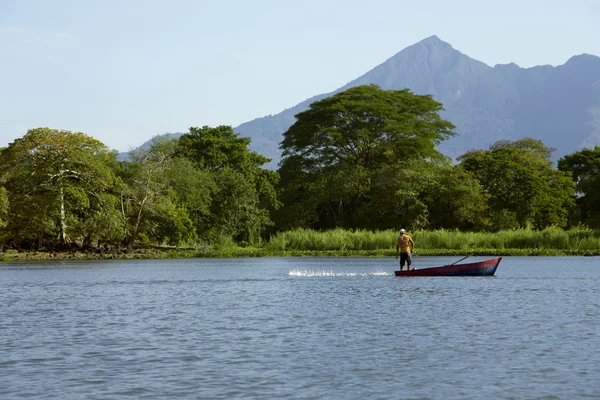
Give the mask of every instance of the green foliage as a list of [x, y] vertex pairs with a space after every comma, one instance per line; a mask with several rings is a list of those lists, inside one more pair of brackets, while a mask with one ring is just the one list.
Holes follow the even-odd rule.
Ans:
[[578, 196], [576, 200], [580, 217], [581, 222], [591, 227], [600, 228], [600, 147], [596, 146], [592, 149], [585, 149], [566, 156], [562, 158], [558, 161], [558, 169], [569, 174], [575, 183]]
[[440, 167], [435, 170], [435, 175], [428, 183], [420, 195], [427, 207], [429, 220], [427, 225], [431, 229], [442, 229], [481, 230], [487, 227], [486, 217], [488, 212], [488, 196], [479, 183], [473, 176], [459, 165], [454, 167]]
[[[203, 191], [202, 181], [193, 183], [193, 177], [200, 177], [189, 163], [174, 161], [177, 141], [164, 136], [156, 136], [148, 148], [141, 148], [130, 153], [132, 162], [123, 163], [121, 173], [125, 185], [121, 193], [121, 212], [125, 227], [124, 236], [130, 252], [137, 240], [142, 242], [151, 240], [160, 244], [177, 245], [183, 242], [194, 242], [197, 236], [187, 208], [178, 202], [182, 199], [187, 199], [193, 208], [197, 208], [200, 213], [207, 208], [201, 201], [208, 199], [208, 189]], [[191, 193], [183, 193], [189, 188]], [[195, 187], [195, 183], [201, 185]]]
[[209, 228], [211, 217], [211, 205], [213, 201], [213, 196], [217, 189], [214, 174], [206, 170], [196, 167], [192, 161], [186, 158], [176, 156], [168, 160], [163, 176], [164, 182], [169, 188], [169, 195], [175, 205], [185, 210], [187, 215], [192, 223], [192, 230], [200, 237], [204, 237], [206, 232]]
[[264, 227], [271, 224], [267, 210], [259, 207], [259, 200], [255, 186], [241, 173], [227, 169], [215, 175], [218, 188], [214, 194], [214, 200], [211, 209], [211, 227], [219, 228], [212, 230], [219, 235], [225, 234], [234, 237], [239, 240], [255, 243], [260, 241], [260, 234]]
[[374, 85], [356, 87], [312, 104], [308, 110], [298, 114], [296, 123], [285, 133], [281, 146], [284, 157], [280, 165], [279, 197], [284, 205], [274, 216], [280, 230], [304, 227], [325, 230], [336, 228], [385, 229], [400, 225], [416, 227], [427, 225], [428, 210], [420, 195], [426, 186], [425, 178], [444, 158], [435, 149], [436, 144], [453, 135], [453, 125], [441, 119], [438, 114], [443, 108], [429, 96], [418, 96], [407, 90], [385, 91]]
[[338, 229], [329, 230], [321, 232], [308, 229], [298, 229], [291, 231], [278, 233], [272, 237], [264, 247], [269, 250], [316, 250], [320, 251], [327, 250], [372, 250], [393, 248], [397, 235], [392, 231], [378, 231], [372, 232], [364, 230], [351, 231], [351, 230]]
[[248, 147], [251, 141], [250, 138], [240, 137], [233, 130], [232, 126], [220, 126], [213, 128], [205, 126], [201, 128], [193, 127], [189, 128], [189, 133], [182, 135], [179, 140], [178, 154], [183, 156], [195, 162], [198, 167], [212, 171], [221, 171], [225, 169], [230, 169], [234, 171], [243, 173], [247, 175], [256, 173], [259, 168], [271, 160], [255, 152], [250, 151]]
[[507, 254], [517, 255], [600, 254], [600, 233], [588, 227], [600, 228], [600, 147], [583, 150], [559, 159], [558, 170], [552, 167], [551, 150], [538, 140], [499, 141], [486, 150], [471, 151], [459, 158], [460, 164], [453, 166], [435, 150], [435, 145], [451, 135], [452, 125], [437, 116], [442, 107], [429, 96], [418, 96], [407, 91], [384, 91], [372, 85], [352, 89], [311, 105], [285, 135], [282, 144], [284, 156], [278, 172], [261, 168], [269, 159], [249, 150], [250, 138], [241, 138], [228, 126], [193, 128], [179, 140], [157, 135], [150, 146], [131, 152], [131, 162], [116, 163], [116, 154], [98, 141], [81, 133], [40, 128], [28, 131], [26, 135], [0, 151], [0, 243], [26, 250], [61, 245], [85, 247], [126, 244], [132, 250], [137, 244], [181, 246], [197, 249], [200, 242], [205, 251], [178, 250], [165, 256], [359, 255], [376, 257], [393, 255], [397, 227], [408, 228], [416, 242], [416, 255]]
[[3, 230], [5, 243], [11, 246], [15, 246], [29, 249], [37, 247], [57, 245], [56, 238], [58, 234], [56, 223], [56, 214], [55, 199], [51, 193], [39, 192], [32, 195], [25, 194], [20, 196], [9, 192], [9, 198], [13, 197], [12, 204], [9, 210], [6, 227]]
[[360, 214], [364, 222], [360, 225], [368, 229], [387, 229], [400, 226], [411, 229], [424, 228], [428, 225], [429, 211], [425, 200], [421, 195], [427, 186], [435, 180], [437, 166], [424, 160], [412, 160], [397, 166], [382, 167], [370, 177], [371, 186], [368, 196], [368, 200], [363, 203], [360, 209]]
[[403, 227], [413, 229], [440, 229], [444, 228], [481, 229], [485, 226], [485, 219], [487, 208], [487, 198], [477, 180], [459, 166], [453, 167], [443, 163], [432, 163], [425, 160], [411, 160], [397, 167], [381, 168], [372, 178], [371, 202], [366, 203], [362, 212], [371, 224], [370, 229], [384, 229], [389, 227], [392, 221], [394, 227]]
[[202, 213], [201, 221], [196, 218], [195, 223], [202, 232], [201, 236], [212, 242], [224, 235], [246, 243], [261, 243], [261, 236], [267, 227], [271, 226], [270, 211], [280, 207], [275, 187], [280, 176], [275, 172], [263, 169], [262, 166], [271, 160], [249, 150], [250, 138], [239, 138], [230, 126], [221, 126], [214, 128], [205, 126], [201, 128], [190, 128], [190, 132], [182, 136], [179, 140], [176, 154], [188, 160], [199, 169], [205, 171], [214, 183], [210, 188], [211, 203]]
[[407, 90], [383, 90], [375, 85], [354, 87], [328, 98], [312, 103], [308, 110], [296, 115], [297, 120], [285, 133], [281, 146], [284, 157], [296, 155], [313, 162], [314, 167], [319, 168], [326, 166], [344, 164], [361, 165], [369, 169], [374, 169], [383, 164], [387, 164], [414, 158], [443, 158], [435, 149], [436, 144], [453, 135], [453, 125], [441, 119], [438, 114], [442, 109], [442, 105], [429, 96], [416, 95]]
[[116, 154], [99, 141], [82, 133], [42, 128], [29, 130], [23, 138], [17, 139], [0, 154], [0, 169], [8, 195], [10, 207], [7, 230], [15, 241], [36, 245], [53, 244], [54, 238], [58, 238], [61, 245], [76, 243], [85, 246], [90, 240], [97, 239], [92, 221], [97, 213], [103, 211], [102, 195], [111, 194], [111, 189], [120, 184], [114, 173]]
[[8, 214], [9, 207], [9, 203], [8, 194], [6, 188], [2, 186], [0, 186], [0, 228], [6, 227]]
[[[417, 230], [409, 233], [415, 242], [415, 255], [435, 255], [436, 249], [447, 254], [448, 250], [458, 251], [456, 254], [471, 254], [478, 249], [482, 251], [497, 250], [512, 250], [511, 254], [516, 255], [513, 249], [532, 250], [522, 255], [534, 254], [531, 251], [552, 250], [570, 251], [582, 253], [600, 251], [600, 230], [582, 229], [574, 229], [566, 231], [552, 227], [540, 231], [528, 229], [508, 230], [496, 232], [463, 232], [455, 230]], [[264, 247], [267, 251], [327, 251], [331, 250], [350, 251], [393, 250], [395, 241], [398, 235], [394, 230], [381, 231], [351, 230], [336, 229], [323, 232], [305, 229], [297, 229], [274, 235]]]
[[566, 173], [555, 170], [548, 159], [551, 149], [547, 149], [541, 141], [529, 139], [514, 142], [504, 141], [492, 145], [489, 151], [474, 151], [460, 157], [461, 165], [478, 180], [489, 196], [490, 220], [489, 224], [493, 230], [508, 229], [515, 227], [526, 227], [531, 224], [539, 230], [549, 226], [567, 227], [568, 223], [567, 217], [569, 208], [573, 206], [574, 185]]
[[473, 248], [494, 249], [502, 250], [507, 249], [567, 250], [584, 252], [600, 250], [600, 231], [587, 229], [572, 229], [567, 231], [554, 227], [550, 227], [543, 230], [520, 229], [514, 230], [505, 230], [494, 233], [488, 232], [463, 232], [442, 230], [438, 231], [422, 231], [416, 232], [412, 235], [419, 248], [436, 248], [468, 250]]
[[164, 201], [158, 202], [155, 205], [149, 212], [144, 225], [144, 233], [147, 238], [147, 242], [169, 245], [182, 245], [196, 242], [197, 238], [193, 223], [186, 209], [174, 203], [170, 197], [166, 197]]
[[499, 140], [490, 146], [490, 150], [499, 150], [505, 148], [510, 148], [523, 150], [531, 154], [535, 160], [536, 158], [543, 160], [550, 161], [552, 154], [556, 149], [547, 147], [542, 141], [531, 138], [525, 138], [516, 141], [504, 140]]

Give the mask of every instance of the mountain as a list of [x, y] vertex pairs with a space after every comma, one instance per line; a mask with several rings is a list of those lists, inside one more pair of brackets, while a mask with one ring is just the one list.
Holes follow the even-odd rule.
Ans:
[[430, 94], [445, 106], [442, 117], [456, 125], [457, 136], [441, 144], [438, 150], [453, 159], [472, 149], [486, 149], [499, 139], [517, 140], [526, 137], [543, 140], [546, 145], [558, 149], [554, 154], [556, 158], [600, 143], [600, 57], [585, 54], [572, 57], [562, 66], [538, 66], [531, 68], [522, 68], [513, 63], [501, 64], [491, 67], [465, 55], [437, 37], [432, 36], [403, 50], [370, 71], [333, 92], [317, 95], [279, 113], [250, 121], [233, 128], [242, 136], [252, 138], [251, 149], [274, 160], [267, 166], [275, 169], [280, 158], [279, 144], [283, 133], [294, 123], [296, 114], [307, 109], [311, 103], [355, 86], [375, 83], [384, 89], [397, 90], [407, 88], [418, 94]]
[[[184, 134], [183, 132], [177, 132], [173, 133], [167, 133], [159, 135], [156, 135], [142, 144], [134, 150], [141, 149], [146, 149], [150, 148], [151, 145], [153, 140], [158, 136], [163, 137], [168, 137], [176, 139], [180, 137], [180, 136]], [[119, 152], [117, 155], [117, 160], [120, 161], [129, 161], [130, 159], [130, 154], [129, 150], [124, 152]]]

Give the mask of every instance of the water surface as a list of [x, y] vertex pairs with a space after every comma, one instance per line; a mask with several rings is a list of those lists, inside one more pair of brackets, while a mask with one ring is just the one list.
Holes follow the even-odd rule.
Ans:
[[[276, 258], [118, 261], [3, 264], [0, 268], [0, 398], [75, 399], [171, 398], [186, 399], [276, 398], [323, 399], [553, 399], [600, 398], [600, 295], [600, 265], [595, 257], [504, 257], [494, 277], [426, 277], [404, 278], [392, 276], [398, 262], [392, 258]], [[447, 264], [460, 258], [436, 257], [414, 257], [418, 268]]]

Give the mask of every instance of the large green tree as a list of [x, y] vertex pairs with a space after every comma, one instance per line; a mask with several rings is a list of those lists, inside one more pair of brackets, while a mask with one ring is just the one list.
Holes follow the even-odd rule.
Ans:
[[407, 174], [411, 160], [424, 160], [428, 162], [438, 162], [445, 159], [436, 149], [437, 144], [453, 135], [454, 125], [438, 116], [443, 107], [430, 96], [419, 96], [407, 90], [383, 90], [375, 85], [353, 87], [328, 98], [312, 103], [309, 109], [296, 115], [297, 121], [285, 132], [281, 146], [283, 156], [279, 171], [281, 178], [279, 193], [284, 206], [277, 214], [277, 223], [283, 229], [303, 226], [318, 229], [327, 229], [336, 227], [384, 229], [402, 225], [427, 223], [425, 205], [418, 199], [419, 183], [399, 177], [398, 172]]
[[553, 150], [546, 147], [541, 141], [527, 138], [513, 142], [505, 141], [498, 142], [491, 146], [489, 150], [480, 150], [469, 152], [458, 158], [462, 166], [478, 180], [489, 196], [490, 224], [493, 229], [506, 229], [531, 226], [540, 229], [550, 226], [564, 227], [568, 225], [568, 214], [573, 205], [574, 185], [567, 173], [554, 169], [550, 156]]
[[215, 184], [211, 193], [212, 201], [209, 212], [205, 220], [206, 234], [209, 240], [214, 240], [219, 236], [229, 236], [241, 242], [255, 243], [261, 240], [261, 234], [271, 225], [270, 212], [280, 206], [275, 189], [279, 176], [277, 172], [265, 169], [262, 166], [271, 160], [249, 149], [250, 138], [241, 137], [229, 126], [209, 127], [205, 126], [201, 128], [191, 127], [188, 133], [180, 136], [177, 154], [191, 160], [198, 168], [209, 172]]
[[72, 243], [85, 245], [98, 238], [97, 227], [103, 225], [119, 224], [114, 212], [115, 197], [113, 191], [120, 184], [114, 173], [116, 154], [99, 141], [82, 133], [45, 128], [36, 128], [28, 131], [25, 136], [14, 141], [0, 154], [0, 168], [7, 191], [10, 208], [8, 227], [14, 240], [35, 241], [39, 245], [56, 241], [63, 246]]
[[422, 96], [414, 94], [409, 90], [383, 90], [376, 85], [355, 87], [311, 104], [309, 109], [296, 115], [297, 120], [285, 133], [280, 147], [283, 151], [283, 157], [296, 156], [314, 161], [314, 166], [320, 168], [340, 164], [348, 164], [361, 165], [372, 170], [381, 165], [417, 158], [444, 158], [434, 147], [440, 142], [454, 135], [454, 126], [440, 117], [439, 112], [444, 108], [429, 95]]

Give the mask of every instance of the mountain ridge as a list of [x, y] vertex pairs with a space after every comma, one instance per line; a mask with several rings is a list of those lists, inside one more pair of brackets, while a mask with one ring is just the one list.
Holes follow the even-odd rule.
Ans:
[[572, 56], [562, 66], [540, 65], [524, 68], [512, 62], [491, 66], [464, 54], [435, 34], [403, 49], [362, 75], [333, 91], [315, 95], [276, 114], [255, 118], [233, 128], [241, 136], [252, 138], [250, 148], [274, 160], [266, 166], [275, 169], [280, 159], [279, 145], [283, 133], [294, 123], [296, 114], [307, 109], [311, 103], [359, 85], [375, 84], [386, 90], [408, 89], [417, 94], [430, 94], [444, 106], [441, 116], [455, 125], [457, 135], [439, 145], [437, 150], [454, 159], [472, 149], [485, 149], [499, 139], [516, 140], [528, 137], [543, 140], [546, 145], [557, 149], [554, 158], [600, 143], [600, 57], [585, 53]]
[[407, 88], [418, 94], [430, 94], [445, 107], [441, 116], [456, 125], [457, 136], [441, 143], [438, 150], [454, 159], [470, 149], [487, 148], [499, 139], [517, 140], [527, 136], [542, 140], [550, 147], [556, 148], [555, 157], [560, 157], [571, 152], [600, 143], [600, 90], [600, 61], [599, 57], [585, 53], [570, 57], [564, 64], [556, 66], [544, 65], [523, 68], [514, 63], [488, 65], [464, 54], [434, 34], [421, 41], [403, 49], [369, 71], [332, 92], [316, 95], [275, 115], [249, 121], [234, 128], [237, 132], [252, 139], [253, 149], [273, 159], [273, 165], [280, 159], [278, 145], [282, 134], [294, 121], [293, 115], [308, 108], [311, 102], [330, 96], [354, 86], [365, 84], [376, 84], [385, 89], [397, 90]]

